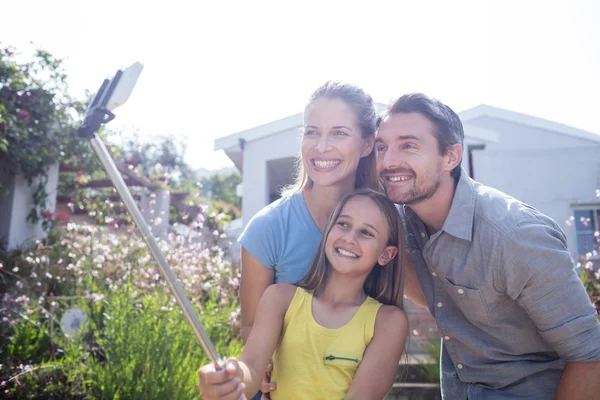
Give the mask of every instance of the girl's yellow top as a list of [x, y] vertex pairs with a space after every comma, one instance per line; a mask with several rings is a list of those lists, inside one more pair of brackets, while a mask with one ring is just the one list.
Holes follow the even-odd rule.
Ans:
[[318, 399], [343, 399], [351, 385], [353, 378], [362, 359], [364, 351], [374, 335], [374, 326], [377, 312], [382, 304], [368, 296], [351, 320], [345, 325], [336, 329], [330, 329], [320, 326], [314, 319], [312, 313], [312, 293], [298, 287], [285, 315], [282, 334], [273, 357], [273, 369], [271, 381], [277, 385], [277, 389], [270, 394], [272, 400]]

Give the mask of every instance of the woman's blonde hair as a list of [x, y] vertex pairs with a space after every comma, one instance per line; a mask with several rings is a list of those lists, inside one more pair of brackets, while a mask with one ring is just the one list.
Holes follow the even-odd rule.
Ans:
[[388, 224], [388, 239], [387, 246], [395, 246], [399, 249], [397, 255], [385, 265], [376, 265], [372, 270], [365, 281], [364, 288], [366, 294], [384, 304], [393, 305], [403, 308], [404, 264], [406, 260], [405, 232], [396, 207], [384, 194], [370, 189], [358, 189], [356, 192], [346, 195], [336, 207], [330, 218], [308, 273], [297, 285], [307, 290], [314, 291], [324, 286], [327, 281], [330, 265], [325, 252], [325, 247], [328, 235], [336, 222], [344, 206], [350, 199], [360, 196], [370, 198], [384, 215]]
[[[359, 87], [347, 83], [336, 81], [328, 81], [313, 92], [309, 99], [304, 111], [318, 99], [324, 97], [330, 99], [340, 99], [352, 108], [357, 118], [363, 140], [375, 135], [377, 119], [377, 113], [371, 96]], [[360, 159], [357, 170], [355, 188], [368, 188], [381, 191], [381, 184], [376, 169], [375, 149], [373, 149], [369, 155]], [[281, 190], [282, 196], [288, 196], [299, 192], [308, 187], [312, 187], [312, 181], [308, 175], [301, 154], [296, 158], [296, 171], [294, 175], [294, 183], [288, 185]]]

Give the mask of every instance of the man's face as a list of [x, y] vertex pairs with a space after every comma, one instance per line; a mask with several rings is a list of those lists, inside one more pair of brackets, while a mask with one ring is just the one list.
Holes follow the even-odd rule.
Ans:
[[439, 187], [444, 171], [445, 156], [440, 153], [435, 133], [435, 125], [427, 118], [419, 113], [396, 113], [386, 118], [379, 127], [375, 144], [377, 159], [377, 170], [384, 184], [389, 199], [398, 204], [416, 204], [433, 196]]

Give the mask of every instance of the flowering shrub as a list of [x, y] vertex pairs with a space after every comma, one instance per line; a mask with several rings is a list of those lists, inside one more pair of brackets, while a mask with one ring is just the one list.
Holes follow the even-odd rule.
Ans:
[[588, 253], [579, 264], [580, 278], [588, 293], [592, 302], [595, 306], [599, 314], [599, 320], [600, 318], [600, 259], [596, 250], [592, 253]]
[[[128, 227], [119, 233], [110, 231], [108, 226], [84, 226], [68, 223], [64, 228], [51, 230], [49, 238], [30, 251], [11, 253], [0, 263], [1, 288], [4, 295], [0, 304], [0, 362], [3, 366], [0, 372], [1, 389], [7, 395], [28, 397], [31, 392], [48, 399], [48, 379], [56, 382], [57, 398], [191, 398], [196, 396], [196, 369], [208, 361], [160, 274], [143, 241]], [[238, 295], [239, 274], [222, 249], [227, 247], [226, 239], [218, 232], [211, 232], [203, 226], [201, 214], [187, 236], [170, 234], [167, 240], [160, 242], [160, 247], [198, 313], [221, 355], [237, 355], [240, 351]], [[76, 338], [68, 338], [62, 331], [59, 320], [63, 313], [74, 305], [82, 309], [89, 315], [89, 321]]]

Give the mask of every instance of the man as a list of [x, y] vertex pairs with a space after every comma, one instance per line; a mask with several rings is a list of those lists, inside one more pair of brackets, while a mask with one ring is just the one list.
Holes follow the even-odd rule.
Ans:
[[555, 222], [538, 211], [501, 192], [471, 180], [461, 166], [464, 132], [458, 116], [447, 106], [422, 94], [410, 94], [401, 97], [391, 105], [381, 120], [376, 140], [378, 170], [390, 199], [402, 207], [408, 231], [408, 245], [413, 265], [429, 309], [436, 320], [443, 342], [441, 359], [442, 391], [444, 399], [600, 399], [600, 325], [595, 311], [574, 269], [564, 234]]

